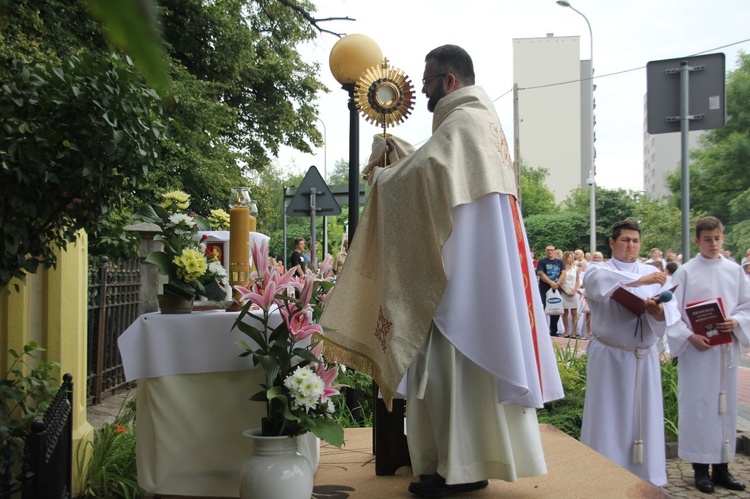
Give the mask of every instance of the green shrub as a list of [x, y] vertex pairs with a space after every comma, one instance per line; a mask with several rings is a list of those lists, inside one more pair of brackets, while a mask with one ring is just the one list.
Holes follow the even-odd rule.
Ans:
[[678, 440], [678, 421], [679, 417], [678, 396], [678, 374], [677, 359], [661, 356], [661, 376], [663, 396], [664, 412], [665, 438], [666, 442], [674, 442]]
[[76, 462], [81, 480], [81, 491], [78, 497], [113, 498], [137, 498], [144, 497], [144, 492], [137, 484], [135, 406], [136, 398], [126, 399], [112, 424], [105, 423], [100, 430], [95, 430], [93, 441], [81, 441], [76, 452]]
[[[372, 425], [373, 418], [372, 397], [372, 378], [366, 373], [352, 369], [343, 370], [340, 366], [340, 370], [336, 382], [348, 386], [342, 390], [342, 394], [346, 395], [347, 391], [358, 390], [357, 408], [349, 408], [346, 403], [346, 396], [337, 397], [335, 401], [336, 405], [336, 415], [339, 423], [345, 428], [367, 427]], [[354, 414], [352, 414], [352, 409], [359, 409], [362, 422], [358, 421]]]
[[580, 435], [585, 394], [587, 366], [587, 355], [579, 348], [580, 344], [578, 340], [571, 340], [564, 347], [554, 344], [557, 362], [565, 394], [565, 398], [546, 404], [538, 413], [538, 419], [540, 423], [550, 424], [576, 439], [580, 439]]
[[14, 359], [0, 384], [0, 476], [4, 475], [10, 470], [17, 472], [22, 459], [25, 441], [30, 432], [31, 424], [36, 420], [42, 420], [46, 410], [59, 387], [54, 385], [58, 380], [53, 373], [59, 373], [60, 364], [40, 361], [34, 366], [22, 358], [27, 357], [35, 358], [34, 352], [42, 352], [45, 350], [33, 341], [23, 347], [23, 352], [19, 354], [13, 348], [7, 352]]

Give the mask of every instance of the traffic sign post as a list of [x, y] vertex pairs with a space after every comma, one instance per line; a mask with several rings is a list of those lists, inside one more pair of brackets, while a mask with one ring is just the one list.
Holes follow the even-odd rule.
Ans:
[[339, 215], [342, 210], [324, 180], [315, 166], [311, 166], [305, 176], [285, 212], [286, 216], [310, 216], [310, 241], [311, 265], [315, 266], [316, 244], [316, 216], [325, 216]]
[[689, 131], [722, 128], [726, 122], [725, 57], [723, 53], [698, 56], [690, 56], [676, 59], [652, 61], [647, 64], [647, 129], [649, 134], [681, 132], [681, 200], [682, 222], [682, 247], [683, 263], [690, 259], [690, 206], [688, 150]]

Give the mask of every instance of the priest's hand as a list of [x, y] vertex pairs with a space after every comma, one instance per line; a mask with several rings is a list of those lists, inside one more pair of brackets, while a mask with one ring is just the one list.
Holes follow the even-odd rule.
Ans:
[[663, 307], [663, 305], [652, 298], [645, 300], [646, 307], [646, 311], [654, 318], [659, 321], [664, 321], [665, 317]]
[[698, 351], [705, 351], [712, 347], [711, 346], [708, 337], [697, 334], [691, 334], [688, 338], [689, 343]]
[[663, 285], [666, 281], [666, 273], [659, 271], [653, 273], [645, 275], [640, 278], [627, 286], [634, 287], [639, 287], [637, 286], [656, 284]]

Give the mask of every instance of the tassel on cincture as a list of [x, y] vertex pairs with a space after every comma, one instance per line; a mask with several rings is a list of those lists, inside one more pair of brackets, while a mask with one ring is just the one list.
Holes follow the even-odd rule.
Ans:
[[727, 410], [726, 399], [726, 393], [722, 390], [719, 395], [719, 414], [726, 414]]
[[643, 440], [635, 440], [633, 446], [633, 451], [632, 460], [634, 464], [639, 464], [643, 463]]
[[725, 440], [723, 446], [722, 458], [722, 462], [726, 463], [730, 461], [730, 451], [731, 449], [729, 440]]

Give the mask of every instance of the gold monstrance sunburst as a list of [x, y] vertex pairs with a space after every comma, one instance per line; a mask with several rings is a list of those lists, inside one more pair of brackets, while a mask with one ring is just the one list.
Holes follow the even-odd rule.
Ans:
[[[355, 84], [355, 91], [354, 100], [359, 111], [368, 122], [379, 125], [383, 128], [383, 138], [387, 137], [386, 128], [402, 124], [412, 111], [414, 106], [414, 88], [412, 82], [402, 70], [389, 65], [386, 57], [381, 63], [373, 66], [364, 71]], [[387, 164], [387, 153], [386, 153], [383, 167]]]

